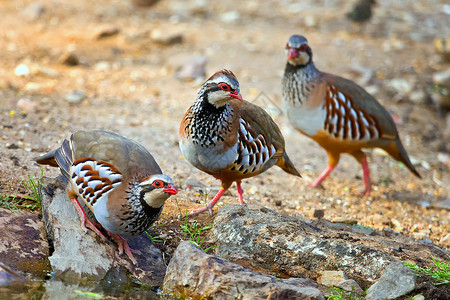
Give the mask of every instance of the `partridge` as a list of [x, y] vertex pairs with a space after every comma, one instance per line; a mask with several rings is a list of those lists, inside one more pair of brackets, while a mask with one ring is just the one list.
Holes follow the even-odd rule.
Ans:
[[160, 215], [166, 200], [178, 192], [169, 176], [163, 174], [160, 168], [150, 153], [141, 145], [116, 133], [98, 130], [92, 131], [79, 131], [73, 134], [69, 140], [65, 139], [60, 147], [36, 159], [39, 164], [59, 167], [61, 172], [68, 180], [67, 192], [72, 203], [79, 214], [83, 230], [87, 232], [86, 225], [102, 237], [103, 235], [95, 223], [88, 219], [77, 198], [81, 199], [93, 214], [102, 227], [116, 240], [119, 246], [119, 254], [123, 254], [123, 248], [135, 265], [136, 261], [127, 242], [121, 236], [136, 236], [142, 234]]
[[242, 99], [238, 81], [233, 73], [227, 70], [217, 72], [208, 79], [199, 90], [196, 101], [187, 111], [181, 123], [179, 134], [180, 138], [180, 148], [187, 161], [200, 170], [213, 176], [221, 181], [221, 188], [212, 200], [203, 208], [192, 210], [189, 216], [195, 215], [208, 211], [212, 216], [212, 208], [231, 185], [236, 181], [239, 203], [243, 204], [243, 192], [240, 180], [258, 175], [274, 165], [278, 166], [288, 173], [296, 176], [300, 176], [285, 151], [285, 141], [278, 127], [269, 115], [261, 108]]
[[315, 141], [326, 150], [328, 157], [328, 166], [312, 184], [316, 188], [331, 172], [338, 164], [341, 153], [347, 153], [353, 156], [362, 166], [365, 186], [364, 195], [369, 196], [371, 189], [370, 176], [366, 156], [360, 149], [377, 147], [384, 150], [397, 160], [403, 162], [412, 173], [420, 178], [419, 174], [412, 164], [402, 144], [394, 122], [389, 114], [379, 102], [356, 83], [338, 76], [319, 71], [315, 66], [312, 59], [312, 51], [305, 37], [293, 34], [289, 39], [286, 46], [286, 51], [288, 58], [282, 82], [283, 90], [283, 109], [290, 123], [298, 130]]

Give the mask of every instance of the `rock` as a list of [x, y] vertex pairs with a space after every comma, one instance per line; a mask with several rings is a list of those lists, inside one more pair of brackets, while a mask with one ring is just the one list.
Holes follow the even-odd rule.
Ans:
[[160, 0], [132, 0], [133, 5], [137, 6], [138, 7], [145, 7], [147, 8], [152, 6], [158, 2]]
[[127, 240], [130, 247], [141, 252], [134, 254], [139, 266], [133, 265], [125, 255], [119, 256], [116, 243], [104, 240], [90, 230], [85, 234], [80, 225], [80, 219], [65, 191], [66, 179], [61, 176], [55, 179], [43, 178], [42, 182], [45, 187], [41, 193], [42, 205], [42, 211], [48, 234], [54, 250], [49, 259], [53, 271], [56, 277], [68, 281], [88, 280], [97, 281], [104, 279], [112, 272], [121, 272], [112, 278], [127, 278], [130, 274], [138, 281], [151, 286], [157, 286], [161, 284], [165, 273], [165, 266], [163, 262], [161, 252], [151, 243], [150, 239], [143, 235]]
[[324, 211], [325, 210], [319, 209], [315, 209], [313, 215], [313, 217], [319, 219], [323, 218], [325, 214]]
[[207, 254], [187, 241], [182, 241], [175, 251], [167, 269], [167, 273], [164, 279], [162, 291], [177, 297], [199, 299], [275, 299], [324, 299], [315, 282], [309, 279], [296, 278], [282, 279], [252, 271], [241, 266], [228, 262]]
[[450, 87], [450, 69], [447, 70], [435, 73], [432, 75], [432, 79], [434, 83], [442, 86], [449, 87]]
[[419, 294], [415, 296], [411, 299], [414, 300], [425, 300], [425, 297], [423, 295]]
[[98, 40], [117, 35], [120, 31], [120, 27], [119, 29], [116, 25], [110, 24], [112, 25], [106, 25], [102, 27], [96, 32], [95, 37]]
[[78, 90], [73, 90], [75, 91], [72, 91], [65, 96], [65, 98], [69, 103], [73, 104], [77, 104], [81, 103], [84, 99], [87, 99], [87, 94], [82, 91]]
[[32, 111], [35, 109], [36, 105], [37, 104], [33, 101], [29, 99], [25, 98], [20, 98], [17, 103], [17, 107], [24, 110], [28, 111]]
[[49, 262], [47, 258], [49, 253], [49, 247], [46, 236], [44, 224], [37, 214], [25, 211], [20, 213], [11, 213], [11, 211], [6, 209], [0, 209], [0, 222], [1, 226], [0, 235], [0, 262], [12, 269], [22, 273], [29, 274], [37, 278], [43, 278], [45, 274], [50, 268]]
[[445, 61], [450, 62], [450, 37], [447, 37], [443, 38], [436, 38], [434, 41], [435, 48], [438, 54], [439, 53]]
[[[321, 271], [330, 270], [337, 270], [345, 272], [346, 276], [357, 281], [363, 289], [373, 284], [381, 275], [384, 269], [392, 262], [403, 258], [403, 253], [408, 253], [408, 258], [412, 261], [429, 261], [432, 255], [435, 259], [448, 260], [450, 256], [448, 252], [435, 245], [424, 244], [403, 235], [392, 236], [372, 229], [368, 233], [352, 232], [359, 226], [352, 226], [340, 223], [333, 223], [323, 220], [308, 220], [303, 217], [284, 215], [254, 204], [245, 205], [225, 205], [219, 209], [215, 218], [214, 225], [210, 232], [210, 243], [216, 246], [214, 250], [216, 255], [221, 258], [258, 271], [264, 271], [269, 274], [281, 277], [299, 277], [318, 278]], [[389, 251], [401, 248], [402, 252]]]
[[408, 80], [404, 79], [396, 78], [397, 79], [393, 79], [387, 83], [387, 87], [388, 86], [398, 93], [402, 95], [409, 95], [409, 94], [412, 90], [413, 86], [412, 85]]
[[340, 271], [331, 271], [327, 270], [321, 272], [320, 271], [321, 275], [318, 280], [318, 283], [330, 287], [336, 286], [341, 282], [345, 280], [347, 280], [347, 278], [344, 272]]
[[30, 75], [30, 71], [29, 67], [25, 64], [21, 63], [23, 64], [20, 64], [15, 68], [14, 73], [17, 76], [22, 76], [26, 77], [26, 76]]
[[66, 52], [68, 53], [65, 53], [60, 57], [59, 62], [62, 64], [70, 66], [75, 66], [79, 64], [79, 59], [77, 55], [75, 53], [71, 52]]
[[163, 30], [157, 29], [152, 30], [150, 37], [153, 42], [166, 46], [175, 44], [182, 43], [184, 37], [183, 33], [169, 29], [164, 28], [166, 29]]
[[41, 17], [46, 11], [45, 7], [42, 4], [38, 3], [33, 3], [24, 8], [20, 14], [26, 19], [30, 21], [35, 21]]
[[395, 299], [404, 295], [414, 290], [416, 283], [416, 274], [414, 273], [400, 261], [397, 261], [390, 264], [386, 269], [383, 274], [376, 283], [371, 286], [367, 291], [366, 300], [391, 299]]
[[354, 225], [358, 223], [358, 220], [354, 219], [355, 218], [343, 217], [336, 217], [331, 220], [332, 223], [342, 223], [350, 225]]
[[198, 78], [202, 78], [201, 79], [205, 78], [206, 72], [206, 65], [209, 59], [205, 56], [199, 55], [189, 59], [189, 60], [184, 62], [177, 71], [175, 77], [182, 80], [194, 80]]
[[364, 292], [355, 280], [351, 279], [347, 279], [340, 282], [336, 285], [336, 287], [341, 288], [346, 291], [350, 292], [355, 293], [360, 296], [361, 296], [365, 293]]
[[448, 234], [441, 238], [439, 242], [443, 245], [448, 246], [450, 246], [450, 233], [448, 233]]
[[238, 11], [227, 11], [229, 12], [222, 13], [220, 16], [221, 20], [226, 23], [233, 23], [239, 20], [240, 19], [240, 15]]
[[431, 209], [432, 208], [439, 209], [443, 209], [450, 210], [450, 197], [443, 200], [434, 202], [430, 204]]

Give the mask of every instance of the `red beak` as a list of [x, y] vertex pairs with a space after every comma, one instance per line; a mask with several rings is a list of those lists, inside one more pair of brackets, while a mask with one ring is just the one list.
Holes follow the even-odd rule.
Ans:
[[299, 54], [297, 50], [298, 49], [293, 48], [289, 48], [288, 51], [288, 58], [291, 59], [296, 58]]
[[232, 97], [240, 101], [244, 101], [243, 100], [242, 96], [239, 91], [233, 91], [235, 92], [228, 94]]
[[175, 186], [171, 184], [170, 184], [162, 191], [173, 195], [176, 195], [177, 194], [177, 190]]

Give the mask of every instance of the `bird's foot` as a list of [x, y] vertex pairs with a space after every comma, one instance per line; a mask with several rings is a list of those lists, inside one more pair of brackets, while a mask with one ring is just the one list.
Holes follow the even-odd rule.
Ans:
[[119, 248], [118, 253], [119, 251], [119, 255], [121, 255], [125, 252], [130, 259], [133, 263], [135, 265], [137, 265], [137, 262], [132, 253], [140, 254], [142, 252], [139, 250], [130, 248], [126, 240], [122, 238], [119, 234], [108, 232], [109, 235], [115, 239], [117, 243]]
[[371, 190], [370, 188], [367, 188], [363, 190], [360, 195], [361, 197], [366, 198], [370, 196]]
[[323, 190], [325, 190], [324, 186], [320, 183], [322, 182], [317, 183], [315, 182], [311, 182], [313, 183], [309, 183], [308, 186], [313, 188], [317, 188]]
[[198, 215], [207, 211], [212, 218], [213, 215], [212, 208], [209, 204], [204, 207], [196, 209], [191, 209], [189, 213], [188, 212], [187, 217], [190, 217]]
[[87, 228], [85, 227], [89, 227], [92, 230], [104, 240], [106, 240], [106, 238], [101, 232], [98, 228], [98, 226], [102, 226], [101, 225], [97, 223], [97, 224], [88, 219], [86, 219], [85, 218], [84, 225], [82, 221], [81, 227], [85, 230], [85, 235], [87, 232]]

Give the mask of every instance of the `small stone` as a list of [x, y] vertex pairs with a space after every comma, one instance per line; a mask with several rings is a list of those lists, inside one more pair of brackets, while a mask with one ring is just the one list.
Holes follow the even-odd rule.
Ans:
[[342, 223], [350, 225], [354, 225], [358, 223], [358, 220], [354, 219], [355, 218], [343, 217], [336, 217], [331, 220], [332, 223]]
[[410, 93], [409, 98], [412, 102], [419, 104], [422, 104], [426, 102], [428, 96], [427, 95], [424, 91], [420, 90], [418, 90]]
[[25, 64], [20, 64], [15, 68], [14, 73], [17, 76], [28, 76], [30, 74], [30, 70], [28, 66]]
[[409, 95], [409, 94], [412, 90], [412, 84], [408, 81], [404, 79], [402, 79], [396, 78], [398, 79], [393, 79], [390, 81], [389, 81], [387, 85], [398, 93], [402, 95]]
[[96, 36], [96, 39], [101, 39], [109, 37], [111, 37], [118, 34], [120, 31], [120, 30], [117, 26], [113, 25], [106, 25], [98, 30], [95, 36]]
[[447, 70], [435, 73], [432, 75], [432, 79], [434, 83], [445, 87], [450, 87], [450, 69]]
[[355, 280], [351, 279], [347, 279], [340, 282], [336, 285], [334, 286], [341, 288], [346, 291], [351, 292], [353, 292], [360, 296], [361, 296], [365, 293], [364, 292], [357, 282]]
[[335, 286], [336, 287], [341, 282], [348, 279], [343, 271], [323, 271], [319, 273], [323, 274], [321, 275], [317, 282], [323, 285], [331, 287]]
[[159, 29], [153, 29], [150, 35], [151, 40], [156, 43], [163, 45], [167, 45], [166, 46], [175, 44], [182, 43], [184, 38], [183, 34], [180, 32], [172, 31], [171, 33], [171, 30], [166, 30], [166, 29], [163, 31]]
[[438, 54], [440, 54], [445, 61], [450, 62], [450, 37], [446, 37], [444, 38], [437, 38], [434, 40], [435, 48]]
[[425, 297], [421, 294], [419, 294], [415, 296], [411, 299], [414, 300], [425, 300]]
[[42, 4], [38, 3], [33, 3], [24, 8], [20, 14], [28, 20], [30, 21], [34, 21], [38, 19], [43, 15], [46, 11], [45, 7]]
[[450, 246], [450, 233], [448, 233], [448, 234], [441, 238], [439, 242], [443, 245], [448, 246]]
[[324, 210], [320, 209], [315, 209], [313, 215], [314, 218], [320, 219], [324, 217]]
[[152, 6], [158, 2], [160, 0], [132, 0], [133, 5], [140, 7], [148, 7]]
[[83, 91], [75, 90], [66, 95], [65, 98], [69, 103], [74, 104], [78, 104], [82, 102], [83, 100], [87, 98], [87, 96]]
[[223, 22], [228, 23], [233, 23], [240, 19], [240, 15], [238, 11], [228, 11], [230, 12], [223, 13], [220, 17]]
[[208, 58], [206, 56], [198, 55], [190, 59], [181, 65], [180, 69], [176, 72], [176, 76], [178, 79], [185, 80], [194, 80], [198, 78], [204, 78], [206, 74], [206, 63], [208, 62]]
[[55, 69], [48, 67], [44, 66], [40, 66], [36, 69], [36, 73], [42, 75], [49, 76], [47, 77], [55, 78], [59, 76], [59, 72]]
[[375, 214], [373, 217], [373, 222], [379, 224], [385, 225], [388, 226], [392, 225], [392, 223], [390, 219], [385, 215], [379, 214]]
[[36, 105], [36, 103], [35, 102], [30, 100], [31, 99], [24, 98], [20, 98], [17, 103], [17, 107], [19, 108], [27, 111], [31, 111], [35, 109]]
[[67, 52], [69, 53], [64, 53], [59, 60], [61, 64], [67, 65], [70, 66], [75, 66], [79, 64], [79, 59], [77, 55], [71, 52]]
[[34, 92], [32, 93], [40, 92], [42, 89], [42, 85], [38, 83], [34, 82], [28, 82], [23, 89], [28, 92]]
[[416, 275], [407, 267], [403, 263], [399, 261], [395, 261], [390, 264], [385, 270], [383, 274], [376, 283], [371, 286], [367, 291], [366, 299], [369, 300], [394, 299], [402, 296], [410, 292], [415, 288], [416, 282]]

